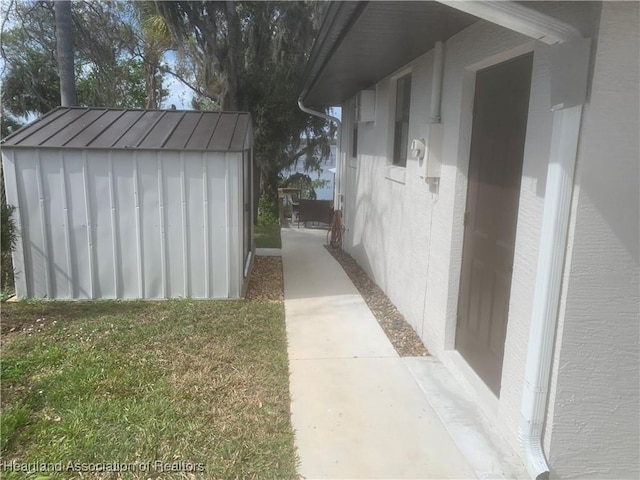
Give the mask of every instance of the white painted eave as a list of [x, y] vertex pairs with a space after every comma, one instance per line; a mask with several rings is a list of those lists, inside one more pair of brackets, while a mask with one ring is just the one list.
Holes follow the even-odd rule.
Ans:
[[582, 37], [581, 33], [571, 25], [520, 4], [509, 1], [471, 1], [437, 0], [441, 3], [474, 16], [523, 34], [547, 44], [551, 45]]

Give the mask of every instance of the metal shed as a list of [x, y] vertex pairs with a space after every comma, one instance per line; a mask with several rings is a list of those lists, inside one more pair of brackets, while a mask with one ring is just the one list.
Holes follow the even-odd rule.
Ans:
[[252, 129], [249, 113], [109, 109], [101, 108], [61, 108], [54, 110], [6, 138], [1, 145], [7, 202], [17, 208], [15, 214], [20, 236], [13, 258], [18, 298], [80, 299], [115, 298], [236, 298], [242, 296], [252, 256]]

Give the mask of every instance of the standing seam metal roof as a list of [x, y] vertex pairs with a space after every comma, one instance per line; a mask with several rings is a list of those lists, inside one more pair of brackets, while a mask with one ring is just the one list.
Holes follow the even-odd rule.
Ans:
[[253, 141], [250, 114], [245, 112], [228, 112], [161, 110], [147, 110], [71, 107], [58, 107], [35, 121], [15, 132], [2, 141], [2, 147], [33, 147], [95, 149], [131, 149], [199, 151], [241, 151], [251, 148]]

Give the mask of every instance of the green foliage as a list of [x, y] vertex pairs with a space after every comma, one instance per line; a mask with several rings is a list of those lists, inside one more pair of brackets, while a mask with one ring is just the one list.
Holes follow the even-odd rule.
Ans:
[[13, 214], [15, 210], [15, 206], [7, 205], [3, 200], [1, 207], [1, 229], [0, 233], [1, 245], [1, 250], [2, 254], [9, 253], [14, 249], [17, 239], [17, 233]]
[[278, 225], [279, 223], [278, 209], [277, 204], [269, 193], [265, 192], [260, 197], [258, 205], [258, 218], [257, 223], [259, 226], [274, 225]]
[[[148, 63], [138, 44], [141, 40], [136, 34], [136, 18], [127, 9], [128, 4], [121, 2], [103, 2], [73, 1], [72, 6], [75, 40], [75, 74], [79, 105], [138, 108], [145, 108], [150, 87], [157, 105], [168, 93], [163, 87], [157, 59], [155, 69], [148, 69]], [[8, 14], [11, 27], [2, 32], [2, 58], [4, 62], [2, 102], [7, 111], [16, 116], [37, 115], [43, 114], [60, 105], [60, 85], [56, 55], [56, 41], [54, 15], [54, 2], [50, 0], [40, 1], [11, 2], [12, 9]]]
[[281, 244], [280, 225], [276, 223], [277, 224], [265, 225], [257, 225], [255, 228], [255, 243], [257, 248], [281, 248]]
[[[118, 108], [144, 108], [147, 100], [147, 94], [145, 80], [145, 64], [139, 59], [127, 59], [122, 61], [109, 72], [109, 76], [102, 75], [97, 71], [91, 71], [83, 77], [78, 79], [77, 84], [78, 99], [81, 104], [95, 106], [107, 104], [111, 107]], [[105, 92], [110, 90], [109, 98], [105, 98]]]
[[301, 112], [297, 106], [297, 96], [301, 89], [305, 65], [318, 27], [322, 2], [225, 2], [185, 1], [181, 2], [156, 2], [179, 47], [178, 54], [181, 66], [180, 74], [200, 97], [207, 97], [224, 110], [242, 110], [251, 112], [255, 134], [255, 162], [258, 169], [261, 190], [274, 196], [278, 181], [278, 174], [301, 158], [318, 155], [322, 158], [329, 156], [329, 141], [335, 134], [335, 127], [324, 120]]
[[[315, 200], [317, 197], [315, 190], [316, 185], [309, 175], [301, 173], [293, 173], [282, 182], [282, 187], [295, 188], [300, 189], [300, 197], [304, 199], [308, 199]], [[320, 182], [324, 182], [321, 179]]]
[[17, 230], [13, 216], [16, 207], [11, 205], [7, 205], [3, 196], [0, 208], [1, 225], [0, 226], [1, 251], [0, 256], [0, 287], [3, 293], [2, 296], [5, 297], [8, 289], [13, 286], [14, 278], [12, 259], [12, 252], [15, 247], [17, 240]]
[[16, 131], [23, 125], [10, 114], [5, 110], [4, 105], [2, 105], [2, 111], [0, 115], [0, 138], [4, 138]]

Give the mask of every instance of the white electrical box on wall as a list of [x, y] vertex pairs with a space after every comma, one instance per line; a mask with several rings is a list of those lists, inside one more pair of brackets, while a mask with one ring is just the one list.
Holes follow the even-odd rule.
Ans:
[[375, 122], [375, 90], [362, 90], [356, 95], [355, 114], [355, 121], [361, 123]]
[[412, 142], [412, 150], [415, 145], [414, 155], [418, 160], [419, 174], [425, 183], [432, 184], [437, 183], [440, 177], [443, 145], [444, 128], [442, 123], [433, 123], [422, 126], [421, 130], [424, 132], [424, 138], [416, 139]]

